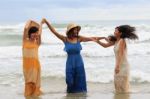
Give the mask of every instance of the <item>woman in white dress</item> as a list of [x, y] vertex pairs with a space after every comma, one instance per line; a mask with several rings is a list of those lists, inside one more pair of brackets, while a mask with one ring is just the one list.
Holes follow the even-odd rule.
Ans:
[[129, 64], [127, 58], [127, 48], [126, 39], [132, 39], [130, 40], [138, 39], [138, 37], [135, 33], [135, 27], [132, 27], [128, 25], [122, 25], [115, 28], [114, 36], [110, 36], [107, 38], [104, 39], [108, 42], [107, 43], [103, 43], [102, 41], [97, 40], [96, 42], [102, 46], [106, 48], [107, 47], [113, 46], [114, 44], [115, 61], [116, 59], [115, 66], [114, 81], [115, 89], [116, 93], [128, 93], [129, 91], [129, 85], [130, 87], [129, 80]]

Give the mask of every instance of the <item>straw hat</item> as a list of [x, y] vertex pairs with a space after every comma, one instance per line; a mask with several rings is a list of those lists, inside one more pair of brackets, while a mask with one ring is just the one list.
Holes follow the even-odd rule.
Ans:
[[78, 32], [79, 31], [81, 30], [81, 26], [78, 25], [74, 23], [70, 23], [69, 25], [68, 23], [66, 34], [72, 29], [74, 28], [78, 28]]

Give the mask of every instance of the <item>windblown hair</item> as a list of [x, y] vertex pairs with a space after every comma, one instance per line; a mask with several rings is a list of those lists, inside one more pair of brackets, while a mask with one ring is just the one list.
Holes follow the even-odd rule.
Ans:
[[130, 25], [122, 25], [115, 28], [119, 30], [118, 31], [122, 33], [121, 36], [121, 38], [125, 39], [126, 38], [133, 40], [138, 39], [138, 37], [135, 33], [136, 30], [135, 27], [131, 27]]

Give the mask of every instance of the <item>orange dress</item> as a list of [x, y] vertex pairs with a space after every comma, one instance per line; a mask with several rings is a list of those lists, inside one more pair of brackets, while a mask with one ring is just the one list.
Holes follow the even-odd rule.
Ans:
[[23, 45], [23, 70], [25, 81], [25, 91], [24, 95], [27, 96], [33, 95], [38, 96], [41, 94], [40, 87], [40, 76], [41, 72], [40, 63], [38, 59], [38, 51], [39, 45], [35, 43], [33, 43], [29, 41], [25, 41]]

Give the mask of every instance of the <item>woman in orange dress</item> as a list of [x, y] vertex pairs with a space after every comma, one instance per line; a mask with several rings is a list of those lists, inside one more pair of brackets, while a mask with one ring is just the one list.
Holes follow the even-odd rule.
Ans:
[[26, 96], [30, 96], [34, 95], [35, 96], [39, 96], [41, 94], [40, 85], [40, 78], [41, 70], [40, 63], [38, 57], [38, 49], [41, 43], [41, 39], [42, 25], [42, 21], [40, 25], [37, 23], [31, 20], [29, 20], [26, 25], [24, 29], [23, 42], [23, 50], [22, 48], [23, 56], [23, 70], [25, 82], [25, 90], [24, 95]]

